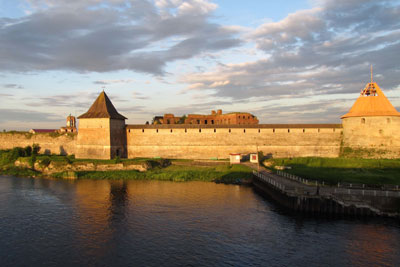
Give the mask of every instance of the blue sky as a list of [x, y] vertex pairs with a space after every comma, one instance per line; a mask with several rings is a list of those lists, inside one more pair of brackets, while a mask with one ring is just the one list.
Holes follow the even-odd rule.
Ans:
[[262, 123], [339, 123], [341, 115], [347, 112], [369, 79], [369, 65], [374, 65], [374, 78], [398, 110], [400, 106], [400, 1], [346, 0], [278, 1], [186, 0], [82, 0], [78, 1], [58, 0], [0, 0], [0, 129], [57, 128], [64, 125], [67, 114], [80, 115], [86, 111], [99, 93], [104, 88], [118, 110], [129, 119], [128, 123], [144, 123], [156, 115], [171, 113], [178, 115], [193, 113], [208, 113], [213, 109], [221, 109], [225, 112], [241, 111], [254, 113]]

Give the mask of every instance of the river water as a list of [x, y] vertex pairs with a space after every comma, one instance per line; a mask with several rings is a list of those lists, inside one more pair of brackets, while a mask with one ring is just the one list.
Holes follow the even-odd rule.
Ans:
[[251, 187], [198, 182], [122, 181], [102, 181], [81, 180], [77, 181], [0, 177], [0, 266], [35, 266], [39, 265], [64, 266], [253, 266], [400, 266], [400, 222], [392, 220], [351, 220], [303, 218], [289, 215], [253, 191]]

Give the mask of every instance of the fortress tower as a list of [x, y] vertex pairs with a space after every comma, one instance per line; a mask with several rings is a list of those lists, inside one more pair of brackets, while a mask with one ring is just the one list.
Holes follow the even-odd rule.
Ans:
[[76, 158], [109, 159], [113, 158], [117, 156], [122, 157], [126, 157], [126, 142], [125, 117], [117, 112], [117, 111], [104, 91], [100, 93], [100, 94], [87, 112], [79, 116], [79, 128], [77, 142]]
[[[341, 117], [343, 125], [343, 146], [359, 149], [367, 149], [371, 151], [375, 150], [384, 153], [388, 151], [391, 157], [400, 157], [400, 114], [385, 96], [377, 83], [372, 81], [372, 70], [371, 72], [371, 82], [366, 85], [348, 113]], [[390, 156], [388, 155], [381, 155], [384, 156]]]

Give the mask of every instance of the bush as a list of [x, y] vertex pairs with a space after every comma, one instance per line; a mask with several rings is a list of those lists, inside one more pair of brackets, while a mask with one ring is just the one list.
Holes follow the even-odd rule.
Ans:
[[25, 156], [25, 152], [23, 148], [19, 147], [16, 147], [11, 150], [3, 153], [1, 153], [0, 160], [0, 164], [2, 165], [6, 165], [14, 163], [19, 157], [23, 157]]
[[40, 151], [40, 147], [39, 144], [33, 144], [32, 147], [32, 154], [34, 155], [38, 155], [39, 151]]
[[36, 161], [36, 155], [31, 155], [28, 162], [31, 168], [34, 168], [34, 164]]
[[114, 163], [117, 164], [117, 163], [121, 163], [121, 160], [119, 156], [116, 156], [114, 159]]
[[27, 146], [24, 148], [25, 154], [25, 156], [28, 157], [32, 155], [32, 147], [31, 146]]
[[44, 156], [40, 162], [40, 165], [44, 167], [47, 167], [50, 163], [51, 161], [49, 157], [47, 156], [45, 156], [45, 158]]

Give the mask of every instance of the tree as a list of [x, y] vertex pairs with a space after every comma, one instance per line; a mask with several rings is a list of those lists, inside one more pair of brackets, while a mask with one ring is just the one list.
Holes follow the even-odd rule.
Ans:
[[178, 122], [178, 124], [184, 124], [187, 117], [185, 114], [181, 117], [180, 118]]

